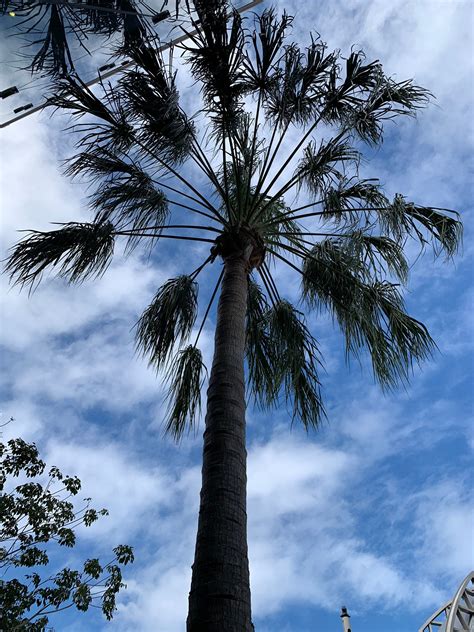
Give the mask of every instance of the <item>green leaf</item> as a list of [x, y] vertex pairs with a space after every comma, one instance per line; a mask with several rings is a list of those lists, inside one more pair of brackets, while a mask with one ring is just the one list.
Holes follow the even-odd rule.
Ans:
[[202, 360], [202, 355], [199, 349], [191, 345], [177, 353], [170, 365], [167, 375], [167, 379], [169, 383], [168, 402], [168, 409], [165, 430], [166, 434], [171, 434], [175, 440], [179, 440], [187, 429], [191, 430], [195, 425], [196, 417], [201, 411], [201, 390], [204, 378], [205, 367]]
[[190, 276], [182, 275], [176, 278], [168, 280], [158, 291], [152, 302], [143, 314], [137, 324], [136, 339], [136, 347], [148, 358], [150, 363], [159, 368], [168, 360], [175, 344], [181, 344], [188, 339], [197, 315], [197, 299], [198, 285]]
[[275, 382], [283, 385], [287, 402], [292, 404], [293, 412], [293, 419], [301, 422], [307, 430], [311, 427], [318, 428], [325, 414], [320, 391], [320, 384], [317, 372], [317, 366], [320, 362], [320, 356], [316, 341], [306, 326], [303, 314], [296, 310], [287, 300], [279, 300], [267, 313], [269, 339], [273, 348]]
[[67, 223], [61, 229], [48, 232], [30, 231], [29, 236], [17, 244], [12, 250], [7, 262], [5, 269], [14, 283], [23, 286], [28, 285], [32, 288], [41, 278], [45, 270], [49, 267], [56, 268], [58, 276], [65, 277], [71, 283], [79, 282], [90, 276], [96, 277], [103, 274], [110, 263], [114, 248], [114, 226], [109, 222], [99, 222], [97, 223]]
[[249, 383], [252, 395], [257, 403], [263, 410], [277, 406], [279, 394], [283, 388], [286, 401], [292, 405], [293, 420], [298, 419], [306, 428], [319, 426], [325, 414], [320, 391], [320, 385], [317, 373], [317, 366], [320, 362], [317, 344], [304, 322], [303, 314], [299, 312], [287, 301], [280, 300], [270, 307], [262, 290], [255, 281], [249, 279], [246, 334], [246, 354], [249, 371]]
[[258, 405], [263, 409], [276, 405], [278, 392], [278, 379], [274, 372], [275, 359], [273, 356], [274, 350], [268, 335], [266, 315], [269, 309], [269, 305], [263, 290], [253, 279], [249, 277], [248, 284], [247, 315], [246, 320], [246, 356], [249, 373], [248, 379], [250, 391]]
[[372, 277], [370, 269], [354, 252], [344, 248], [340, 241], [326, 240], [313, 247], [304, 262], [303, 293], [309, 305], [317, 308], [326, 307], [334, 316], [346, 338], [346, 352], [357, 357], [365, 347], [370, 353], [374, 375], [383, 387], [390, 388], [407, 381], [414, 362], [419, 363], [431, 356], [436, 346], [424, 325], [406, 313], [402, 296], [395, 285]]
[[352, 147], [348, 142], [339, 140], [337, 138], [324, 142], [322, 141], [318, 148], [313, 141], [307, 145], [304, 150], [304, 155], [300, 162], [296, 171], [296, 175], [301, 183], [305, 184], [311, 193], [318, 195], [324, 195], [327, 190], [333, 187], [346, 179], [345, 169], [347, 164], [355, 166], [360, 158], [359, 152]]

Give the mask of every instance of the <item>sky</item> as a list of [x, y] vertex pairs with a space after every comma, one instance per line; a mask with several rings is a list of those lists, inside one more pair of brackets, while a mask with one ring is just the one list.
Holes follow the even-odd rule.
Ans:
[[[473, 97], [473, 4], [469, 2], [339, 0], [302, 3], [291, 0], [275, 4], [295, 16], [292, 40], [307, 44], [310, 29], [347, 56], [353, 46], [364, 49], [368, 59], [381, 59], [386, 73], [398, 79], [413, 78], [437, 97], [415, 120], [407, 118], [390, 128], [380, 149], [368, 152], [363, 174], [380, 178], [389, 193], [401, 192], [415, 202], [460, 210], [465, 227], [463, 252], [450, 263], [426, 253], [413, 264], [406, 300], [409, 312], [427, 325], [440, 348], [434, 359], [415, 369], [410, 386], [385, 396], [375, 384], [366, 363], [345, 365], [342, 341], [328, 317], [307, 313], [308, 324], [321, 345], [325, 367], [322, 379], [328, 420], [318, 432], [307, 433], [294, 424], [284, 407], [269, 414], [247, 407], [249, 551], [254, 626], [258, 632], [339, 632], [341, 604], [349, 608], [353, 632], [413, 632], [452, 594], [474, 565], [473, 512], [472, 350], [473, 268], [472, 226], [474, 118]], [[92, 497], [95, 507], [108, 507], [110, 515], [81, 533], [78, 546], [54, 558], [55, 565], [78, 564], [86, 557], [106, 558], [114, 545], [125, 542], [135, 547], [136, 562], [124, 573], [128, 589], [120, 594], [118, 612], [110, 624], [95, 611], [84, 614], [70, 610], [50, 620], [59, 631], [175, 632], [184, 631], [199, 498], [202, 427], [177, 445], [163, 435], [164, 382], [134, 351], [132, 328], [158, 288], [167, 278], [192, 270], [206, 251], [200, 246], [161, 245], [151, 260], [138, 251], [125, 258], [120, 250], [103, 278], [76, 287], [49, 276], [31, 296], [9, 286], [4, 274], [1, 279], [2, 416], [16, 420], [4, 429], [4, 440], [15, 435], [36, 442], [45, 461], [81, 478], [85, 495]], [[88, 220], [85, 186], [62, 177], [58, 163], [72, 152], [72, 138], [62, 133], [64, 118], [34, 115], [3, 130], [0, 147], [1, 259], [25, 228], [48, 229], [51, 222]], [[281, 294], [295, 300], [298, 282], [290, 271], [276, 269]], [[200, 276], [200, 309], [204, 309], [218, 269], [216, 264]], [[192, 108], [199, 98], [187, 71], [179, 83], [184, 105]], [[213, 312], [200, 340], [207, 366], [212, 356]], [[11, 79], [8, 68], [2, 70], [2, 89]]]

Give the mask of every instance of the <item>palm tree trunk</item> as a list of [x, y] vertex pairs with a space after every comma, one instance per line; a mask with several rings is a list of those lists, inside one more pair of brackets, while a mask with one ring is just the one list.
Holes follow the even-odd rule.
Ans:
[[252, 632], [247, 540], [246, 489], [245, 403], [244, 363], [245, 341], [245, 322], [247, 298], [247, 256], [227, 257], [218, 307], [214, 355], [209, 384], [205, 425], [200, 510], [187, 623], [187, 632]]

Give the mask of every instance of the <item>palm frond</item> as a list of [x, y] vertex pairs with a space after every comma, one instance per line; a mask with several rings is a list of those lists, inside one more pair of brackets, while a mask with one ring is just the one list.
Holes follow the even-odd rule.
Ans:
[[284, 50], [282, 46], [285, 38], [286, 32], [294, 19], [285, 12], [279, 19], [274, 9], [270, 8], [265, 10], [262, 14], [255, 16], [255, 28], [250, 35], [250, 39], [252, 46], [252, 55], [246, 50], [244, 59], [245, 79], [252, 91], [260, 91], [264, 94], [268, 94], [280, 77], [279, 62]]
[[136, 7], [135, 3], [131, 0], [118, 0], [117, 4], [119, 9], [128, 12], [123, 14], [123, 18], [122, 45], [120, 50], [122, 54], [128, 54], [139, 46], [146, 43], [148, 34], [146, 24]]
[[53, 75], [66, 75], [74, 67], [68, 43], [62, 11], [60, 7], [53, 4], [49, 9], [50, 12], [46, 35], [38, 51], [31, 62], [29, 69], [33, 72], [45, 71]]
[[433, 353], [435, 345], [425, 326], [405, 312], [403, 299], [396, 285], [370, 277], [369, 270], [361, 260], [339, 244], [327, 240], [315, 245], [304, 261], [303, 270], [303, 294], [309, 305], [320, 309], [324, 306], [333, 314], [345, 337], [347, 358], [350, 354], [358, 357], [365, 347], [370, 353], [374, 375], [383, 387], [390, 388], [407, 381], [414, 361], [420, 363]]
[[131, 49], [131, 55], [136, 64], [134, 69], [124, 74], [120, 81], [120, 96], [128, 118], [136, 124], [140, 140], [153, 152], [159, 154], [162, 159], [174, 163], [182, 162], [189, 154], [195, 134], [194, 125], [179, 106], [179, 95], [175, 82], [175, 75], [171, 75], [166, 69], [161, 52], [149, 46], [142, 45]]
[[[75, 10], [80, 14], [81, 23], [85, 32], [90, 33], [110, 36], [122, 29], [122, 15], [114, 9], [119, 8], [117, 0], [87, 0], [88, 7], [97, 7], [97, 9], [88, 8], [81, 11], [78, 9]], [[111, 11], [104, 11], [104, 9], [111, 9]]]
[[247, 315], [246, 320], [246, 356], [249, 374], [249, 387], [252, 395], [257, 405], [264, 410], [276, 404], [279, 387], [274, 371], [275, 362], [273, 346], [269, 337], [266, 315], [270, 307], [264, 292], [254, 279], [249, 278], [248, 283]]
[[364, 96], [377, 85], [382, 71], [380, 63], [376, 60], [364, 65], [365, 57], [361, 51], [353, 51], [346, 61], [346, 70], [344, 80], [340, 82], [339, 69], [336, 64], [331, 68], [325, 90], [325, 102], [323, 112], [323, 119], [327, 122], [343, 123], [349, 114], [356, 108], [365, 102]]
[[324, 194], [331, 186], [337, 185], [346, 179], [345, 172], [345, 164], [356, 164], [360, 158], [359, 152], [352, 147], [348, 142], [339, 140], [336, 138], [325, 142], [322, 141], [318, 148], [314, 142], [311, 142], [305, 147], [303, 156], [297, 168], [295, 176], [299, 181], [307, 186], [310, 192], [316, 195]]
[[408, 262], [404, 255], [402, 246], [396, 241], [385, 236], [370, 235], [360, 230], [344, 235], [344, 242], [343, 247], [350, 252], [354, 257], [362, 260], [364, 264], [364, 269], [369, 269], [372, 275], [385, 274], [389, 273], [393, 275], [404, 284], [407, 282], [409, 270]]
[[220, 0], [206, 1], [199, 0], [194, 3], [199, 20], [192, 23], [196, 30], [196, 35], [188, 33], [190, 44], [182, 45], [187, 53], [187, 59], [193, 75], [202, 85], [202, 92], [206, 108], [216, 128], [228, 133], [233, 127], [242, 109], [242, 97], [250, 89], [244, 78], [245, 61], [244, 54], [245, 37], [240, 14], [234, 10], [229, 16], [229, 3]]
[[196, 417], [201, 411], [201, 389], [203, 384], [205, 368], [200, 350], [191, 344], [187, 347], [179, 351], [171, 363], [167, 376], [170, 385], [167, 397], [168, 401], [168, 407], [165, 432], [171, 435], [177, 442], [181, 439], [187, 429], [191, 430], [195, 425]]
[[[65, 175], [72, 177], [80, 175], [88, 176], [91, 182], [101, 182], [98, 188], [89, 198], [91, 207], [96, 213], [96, 219], [113, 221], [117, 230], [131, 229], [135, 231], [151, 226], [163, 226], [169, 217], [168, 201], [164, 193], [159, 189], [155, 187], [149, 175], [141, 169], [137, 162], [128, 162], [115, 153], [101, 146], [79, 154], [68, 160]], [[128, 241], [128, 247], [133, 249], [141, 238], [132, 235]], [[160, 232], [155, 231], [156, 237]]]
[[402, 195], [398, 194], [394, 196], [394, 201], [379, 213], [379, 220], [382, 227], [398, 241], [408, 235], [419, 241], [422, 247], [428, 243], [427, 236], [431, 241], [436, 256], [444, 251], [448, 257], [452, 256], [456, 253], [462, 242], [463, 227], [457, 212], [449, 211], [453, 216], [448, 215], [435, 208], [416, 205], [407, 201]]
[[182, 275], [176, 278], [168, 280], [158, 291], [154, 298], [137, 323], [136, 336], [136, 347], [144, 356], [148, 356], [149, 362], [159, 369], [168, 360], [176, 342], [180, 345], [188, 339], [197, 315], [197, 299], [198, 285], [190, 276]]
[[370, 208], [379, 209], [384, 209], [390, 203], [380, 188], [377, 180], [371, 180], [367, 179], [359, 180], [355, 178], [344, 178], [333, 186], [329, 187], [324, 194], [323, 220], [333, 221], [337, 223], [354, 222], [359, 223], [361, 216], [357, 209], [361, 206], [367, 209], [366, 216], [370, 213]]
[[361, 139], [370, 144], [375, 145], [381, 143], [383, 130], [383, 121], [402, 115], [414, 115], [417, 110], [427, 105], [432, 95], [428, 90], [414, 84], [412, 80], [406, 80], [398, 83], [386, 77], [381, 74], [376, 84], [365, 102], [359, 106], [353, 108], [349, 111], [346, 123], [356, 132]]
[[116, 121], [113, 113], [90, 89], [79, 77], [71, 75], [67, 75], [58, 79], [54, 85], [54, 92], [48, 99], [48, 105], [61, 109], [70, 110], [76, 115], [80, 117], [89, 114], [99, 118], [105, 122], [113, 125]]
[[[82, 137], [78, 144], [92, 150], [98, 146], [105, 146], [112, 151], [129, 148], [134, 139], [134, 131], [121, 102], [119, 91], [115, 91], [110, 87], [108, 88], [102, 84], [104, 99], [102, 100], [76, 75], [69, 74], [56, 80], [53, 86], [54, 92], [47, 100], [47, 105], [59, 109], [69, 111], [77, 120], [85, 116], [92, 116], [100, 120], [81, 124]], [[80, 126], [72, 125], [70, 129], [75, 130]]]
[[267, 311], [266, 317], [270, 342], [273, 348], [274, 368], [274, 380], [277, 386], [283, 385], [287, 403], [291, 403], [293, 410], [293, 420], [298, 419], [307, 430], [311, 427], [317, 428], [325, 414], [320, 391], [320, 384], [317, 372], [317, 366], [320, 361], [320, 356], [316, 341], [305, 324], [303, 314], [296, 310], [287, 300], [281, 300]]
[[326, 45], [318, 39], [312, 39], [311, 45], [303, 52], [295, 45], [286, 47], [281, 63], [282, 67], [280, 77], [268, 88], [268, 96], [265, 103], [268, 116], [276, 120], [279, 125], [285, 128], [290, 122], [298, 125], [302, 125], [315, 119], [321, 108], [323, 91], [330, 72], [336, 62], [336, 54], [326, 54]]
[[[90, 197], [90, 206], [97, 211], [97, 217], [111, 219], [114, 223], [117, 230], [128, 230], [139, 231], [148, 227], [164, 226], [169, 216], [168, 202], [164, 193], [153, 185], [148, 177], [142, 178], [134, 174], [125, 179], [115, 179], [105, 183]], [[132, 235], [128, 241], [128, 248], [135, 248], [140, 238]], [[153, 234], [157, 239], [161, 229], [156, 229]]]
[[293, 420], [299, 419], [306, 428], [318, 427], [324, 414], [317, 371], [317, 366], [320, 362], [320, 355], [315, 340], [304, 323], [304, 316], [287, 301], [275, 297], [274, 304], [270, 305], [262, 289], [253, 279], [249, 279], [246, 330], [246, 353], [249, 375], [249, 387], [256, 404], [264, 410], [276, 406], [282, 389], [287, 403], [292, 405]]
[[128, 162], [119, 155], [116, 151], [112, 151], [106, 147], [98, 146], [82, 152], [64, 161], [65, 166], [64, 175], [72, 178], [83, 176], [91, 182], [96, 182], [104, 178], [109, 180], [118, 177], [138, 174], [144, 172], [134, 163]]
[[7, 260], [6, 271], [10, 276], [13, 282], [22, 286], [29, 285], [32, 289], [36, 282], [39, 282], [45, 269], [50, 266], [57, 269], [57, 274], [68, 279], [70, 283], [78, 282], [90, 276], [99, 276], [104, 273], [111, 260], [114, 248], [114, 226], [108, 221], [92, 223], [68, 223], [58, 230], [48, 232], [30, 231], [28, 236], [12, 249], [12, 253]]

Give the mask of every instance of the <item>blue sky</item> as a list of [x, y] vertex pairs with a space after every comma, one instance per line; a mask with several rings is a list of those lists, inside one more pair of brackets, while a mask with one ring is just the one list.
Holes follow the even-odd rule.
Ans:
[[[380, 177], [390, 195], [398, 191], [418, 202], [461, 210], [465, 226], [464, 254], [449, 264], [423, 255], [414, 266], [406, 299], [410, 313], [427, 324], [440, 349], [434, 360], [415, 370], [410, 388], [384, 396], [375, 385], [367, 365], [345, 367], [341, 338], [328, 318], [308, 314], [309, 325], [321, 344], [326, 370], [322, 379], [329, 420], [319, 432], [307, 435], [290, 421], [284, 409], [265, 415], [248, 407], [249, 443], [249, 547], [254, 620], [258, 632], [341, 631], [339, 608], [344, 603], [351, 613], [353, 632], [408, 632], [417, 630], [430, 613], [450, 597], [473, 566], [472, 454], [474, 447], [472, 424], [472, 217], [473, 181], [472, 4], [468, 2], [375, 2], [359, 0], [309, 3], [302, 10], [294, 0], [279, 5], [295, 15], [293, 39], [304, 44], [310, 28], [318, 31], [329, 46], [348, 53], [353, 44], [365, 50], [369, 59], [381, 59], [387, 73], [399, 79], [412, 78], [436, 94], [436, 101], [415, 120], [407, 119], [391, 127], [380, 150], [368, 153], [363, 175]], [[113, 545], [127, 542], [135, 547], [137, 561], [126, 574], [127, 585], [114, 621], [107, 625], [97, 613], [59, 615], [50, 621], [61, 631], [105, 630], [178, 632], [184, 629], [199, 495], [201, 430], [177, 446], [162, 436], [163, 388], [160, 380], [134, 352], [132, 327], [164, 279], [194, 269], [206, 250], [198, 247], [161, 246], [151, 261], [136, 252], [127, 259], [118, 254], [104, 278], [74, 288], [49, 277], [32, 296], [9, 289], [3, 277], [0, 341], [2, 345], [3, 415], [17, 420], [6, 432], [35, 441], [47, 461], [81, 477], [85, 494], [110, 510], [110, 516], [82, 533], [79, 546], [58, 559], [57, 564], [73, 563], [93, 554], [105, 559]], [[35, 115], [1, 132], [1, 194], [2, 252], [18, 239], [17, 228], [47, 228], [49, 222], [88, 219], [84, 187], [61, 178], [56, 164], [70, 152], [70, 140], [60, 132], [64, 120]], [[278, 283], [287, 297], [296, 298], [297, 278], [278, 267]], [[199, 278], [202, 309], [218, 269], [216, 264]], [[180, 83], [184, 103], [192, 107], [197, 97], [188, 75]], [[202, 346], [209, 367], [212, 351], [212, 318], [203, 332]]]

